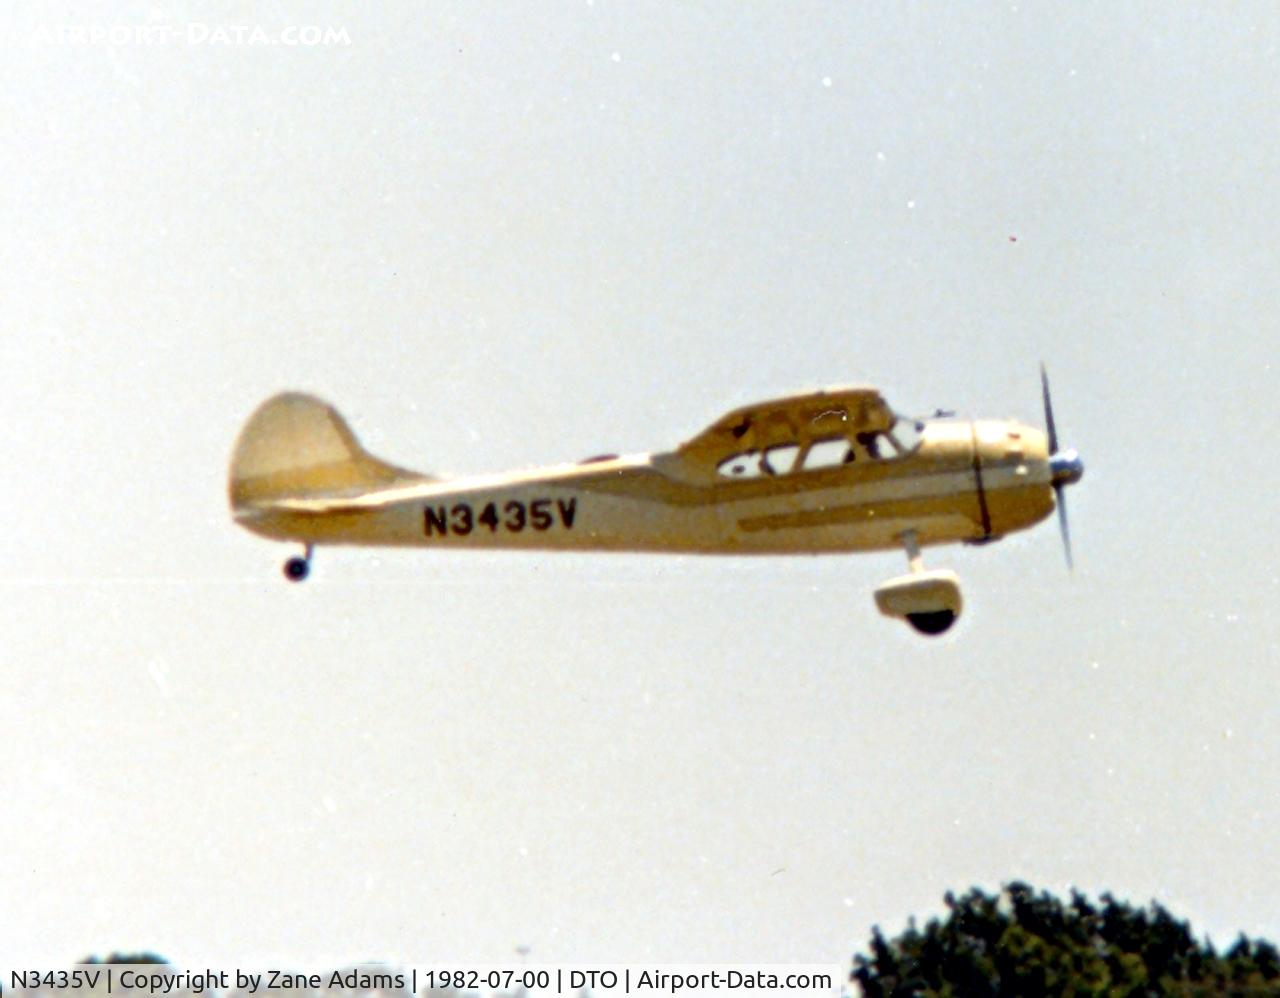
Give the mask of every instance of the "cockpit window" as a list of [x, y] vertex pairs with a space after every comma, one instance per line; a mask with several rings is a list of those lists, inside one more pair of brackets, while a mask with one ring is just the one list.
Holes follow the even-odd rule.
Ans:
[[890, 434], [900, 453], [905, 455], [911, 453], [919, 446], [925, 425], [923, 421], [906, 417], [899, 416], [896, 420]]
[[804, 459], [804, 470], [808, 471], [817, 469], [838, 467], [855, 462], [857, 455], [848, 439], [843, 436], [817, 441], [811, 445]]
[[869, 458], [873, 460], [896, 456], [896, 450], [891, 443], [883, 434], [876, 432], [863, 432], [856, 435], [857, 443]]
[[785, 475], [795, 470], [796, 462], [800, 449], [798, 444], [786, 444], [767, 448], [762, 459], [761, 466], [766, 474]]
[[752, 479], [825, 469], [841, 468], [849, 465], [897, 459], [910, 453], [918, 446], [923, 423], [900, 417], [891, 432], [875, 431], [858, 433], [851, 439], [843, 435], [817, 440], [805, 446], [795, 443], [774, 445], [763, 450], [744, 451], [724, 459], [717, 466], [719, 476], [732, 479]]
[[880, 431], [870, 431], [856, 434], [853, 440], [841, 436], [818, 441], [811, 445], [803, 461], [804, 471], [839, 467], [856, 463], [894, 460], [909, 452], [891, 434]]
[[876, 431], [878, 432], [859, 433], [856, 438], [859, 446], [871, 459], [883, 461], [896, 459], [904, 456], [914, 449], [915, 441], [908, 448], [892, 432]]

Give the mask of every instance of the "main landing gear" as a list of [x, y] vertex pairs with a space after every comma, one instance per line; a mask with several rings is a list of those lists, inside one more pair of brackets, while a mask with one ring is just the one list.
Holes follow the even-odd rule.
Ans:
[[310, 564], [313, 551], [313, 545], [308, 543], [305, 547], [304, 555], [291, 557], [284, 563], [283, 570], [285, 578], [291, 582], [302, 582], [308, 578], [310, 571]]
[[909, 560], [910, 574], [891, 579], [877, 588], [875, 592], [876, 605], [882, 614], [904, 620], [920, 634], [935, 636], [944, 633], [952, 626], [961, 612], [962, 604], [958, 578], [954, 572], [947, 570], [925, 571], [915, 531], [905, 531], [901, 538]]

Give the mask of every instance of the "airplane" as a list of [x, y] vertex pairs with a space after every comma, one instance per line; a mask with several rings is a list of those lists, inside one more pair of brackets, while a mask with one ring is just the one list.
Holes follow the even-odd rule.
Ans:
[[875, 588], [875, 603], [882, 614], [904, 621], [923, 635], [940, 635], [953, 625], [963, 609], [959, 580], [954, 571], [924, 569], [922, 547], [948, 543], [985, 544], [1037, 524], [1057, 509], [1069, 568], [1071, 552], [1064, 488], [1079, 481], [1085, 468], [1075, 449], [1059, 450], [1047, 375], [1040, 366], [1046, 432], [1011, 420], [963, 420], [941, 410], [926, 419], [897, 415], [874, 387], [848, 386], [787, 396], [734, 409], [672, 451], [619, 456], [608, 453], [575, 463], [506, 473], [444, 479], [402, 468], [366, 453], [336, 409], [314, 396], [289, 391], [269, 399], [253, 413], [235, 445], [230, 471], [230, 502], [235, 522], [262, 536], [304, 544], [304, 554], [287, 559], [283, 573], [293, 583], [306, 580], [318, 545], [422, 546], [449, 549], [509, 549], [750, 555], [904, 550], [910, 571]]

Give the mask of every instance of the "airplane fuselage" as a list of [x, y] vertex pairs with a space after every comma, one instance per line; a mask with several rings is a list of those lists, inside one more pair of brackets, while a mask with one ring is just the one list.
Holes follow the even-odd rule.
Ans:
[[901, 548], [904, 532], [913, 531], [920, 545], [993, 540], [1041, 521], [1055, 509], [1045, 434], [1038, 430], [1008, 421], [934, 421], [926, 424], [919, 447], [904, 456], [739, 479], [694, 464], [677, 452], [635, 455], [508, 474], [416, 482], [354, 497], [243, 505], [235, 511], [239, 523], [267, 537], [307, 543], [502, 549], [551, 549], [739, 554], [844, 552]]

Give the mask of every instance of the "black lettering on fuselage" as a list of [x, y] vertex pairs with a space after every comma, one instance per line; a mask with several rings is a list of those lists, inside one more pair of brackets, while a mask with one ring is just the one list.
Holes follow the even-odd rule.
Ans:
[[576, 498], [566, 499], [539, 498], [526, 503], [519, 500], [510, 500], [504, 503], [488, 502], [476, 513], [471, 503], [459, 502], [449, 506], [424, 506], [424, 532], [427, 537], [438, 535], [466, 536], [472, 533], [478, 524], [489, 527], [490, 533], [497, 533], [500, 527], [511, 533], [522, 532], [527, 526], [539, 531], [549, 530], [557, 524], [553, 511], [558, 513], [560, 526], [565, 529], [573, 529], [576, 517]]
[[464, 536], [472, 532], [473, 526], [473, 519], [471, 507], [465, 503], [457, 503], [451, 509], [452, 518], [451, 527], [453, 533]]
[[429, 537], [436, 533], [443, 535], [448, 533], [447, 518], [447, 511], [445, 507], [438, 507], [426, 506], [425, 511], [424, 524], [425, 534]]

